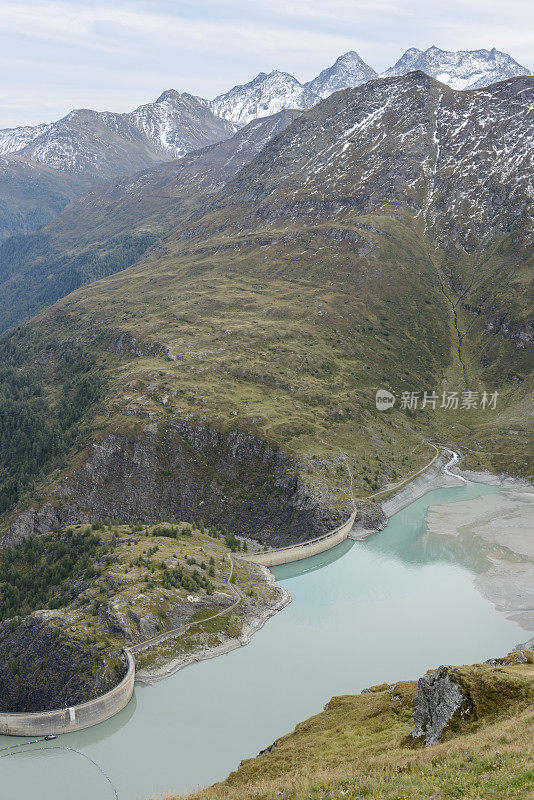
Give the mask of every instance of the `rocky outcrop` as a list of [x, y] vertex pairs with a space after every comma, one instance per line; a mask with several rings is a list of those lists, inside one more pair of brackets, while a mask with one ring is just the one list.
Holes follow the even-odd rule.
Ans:
[[137, 426], [134, 432], [113, 433], [95, 442], [86, 461], [53, 490], [56, 502], [19, 516], [12, 525], [8, 541], [12, 543], [28, 535], [48, 531], [56, 524], [69, 524], [108, 517], [153, 522], [172, 519], [190, 519], [227, 528], [273, 546], [283, 546], [321, 535], [343, 523], [352, 510], [327, 508], [302, 480], [295, 465], [285, 453], [246, 431], [224, 430], [176, 418]]
[[441, 666], [432, 672], [420, 678], [418, 682], [418, 691], [415, 703], [413, 716], [415, 725], [409, 735], [413, 738], [424, 737], [426, 745], [433, 745], [440, 741], [443, 730], [449, 725], [456, 714], [464, 716], [469, 715], [470, 701], [463, 693], [459, 685], [451, 679], [448, 666]]
[[11, 547], [31, 535], [36, 534], [47, 533], [57, 526], [63, 526], [90, 522], [90, 516], [78, 505], [68, 504], [54, 505], [50, 503], [46, 503], [38, 509], [32, 507], [18, 516], [10, 526], [9, 533], [2, 538], [2, 546]]
[[491, 658], [484, 662], [486, 665], [495, 666], [506, 664], [521, 663], [528, 663], [528, 658], [524, 650], [531, 650], [534, 643], [533, 639], [523, 649], [519, 648], [509, 653], [506, 657], [496, 658]]
[[516, 645], [515, 651], [519, 651], [526, 650], [534, 651], [534, 636], [527, 641], [523, 643]]
[[155, 342], [139, 341], [128, 331], [124, 331], [112, 337], [108, 348], [110, 352], [117, 354], [129, 353], [139, 357], [148, 356], [161, 356], [171, 361], [168, 348], [160, 342]]
[[387, 516], [379, 504], [372, 502], [359, 503], [354, 525], [358, 528], [364, 528], [370, 531], [378, 531], [383, 529], [386, 525], [388, 520]]
[[66, 625], [57, 614], [50, 612], [37, 612], [21, 620], [8, 620], [0, 625], [0, 710], [6, 712], [53, 710], [81, 703], [109, 690], [122, 678], [125, 670], [118, 657], [113, 664], [104, 662], [95, 648], [83, 639], [74, 637], [66, 631]]
[[524, 348], [534, 341], [534, 323], [526, 321], [522, 322], [508, 319], [506, 314], [502, 314], [498, 316], [493, 316], [487, 320], [484, 327], [486, 332], [495, 335], [499, 334], [513, 341], [518, 348]]
[[98, 610], [98, 620], [101, 626], [122, 639], [129, 645], [145, 641], [167, 630], [173, 630], [190, 622], [193, 617], [203, 610], [212, 613], [225, 608], [232, 604], [232, 599], [226, 595], [222, 597], [217, 593], [209, 598], [202, 596], [195, 597], [194, 601], [175, 598], [168, 599], [168, 605], [160, 604], [160, 613], [165, 607], [165, 613], [156, 615], [152, 610], [142, 614], [137, 613], [131, 606], [131, 598], [123, 595], [108, 602], [101, 604]]

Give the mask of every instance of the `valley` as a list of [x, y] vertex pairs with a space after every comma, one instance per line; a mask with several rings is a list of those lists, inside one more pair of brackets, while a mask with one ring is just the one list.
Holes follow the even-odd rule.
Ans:
[[[510, 56], [498, 50], [449, 51], [411, 48], [381, 75], [351, 50], [306, 82], [276, 68], [211, 99], [171, 89], [129, 113], [76, 109], [58, 121], [0, 131], [0, 724], [7, 735], [12, 714], [64, 715], [54, 744], [0, 738], [0, 781], [7, 800], [69, 800], [75, 784], [77, 800], [158, 796], [273, 799], [445, 797], [526, 799], [534, 785], [532, 751], [533, 639], [531, 525], [534, 472], [532, 322], [534, 76]], [[97, 702], [129, 682], [128, 693], [95, 723], [69, 728], [81, 704]], [[335, 547], [283, 566], [272, 549], [294, 547], [302, 556], [311, 541], [341, 528]]]
[[[482, 554], [474, 541], [471, 547], [438, 534], [429, 542], [424, 519], [427, 507], [453, 508], [475, 499], [499, 497], [499, 488], [447, 478], [448, 487], [431, 491], [392, 517], [384, 530], [358, 542], [347, 541], [328, 552], [297, 563], [274, 568], [277, 584], [294, 599], [247, 644], [220, 658], [203, 661], [149, 685], [137, 683], [134, 698], [125, 709], [102, 725], [60, 737], [56, 750], [29, 748], [2, 761], [3, 787], [9, 799], [22, 791], [30, 795], [38, 785], [42, 800], [67, 800], [71, 781], [76, 781], [79, 800], [92, 800], [96, 791], [106, 800], [114, 794], [100, 772], [68, 748], [79, 750], [98, 764], [123, 798], [175, 795], [223, 779], [245, 759], [237, 775], [205, 792], [214, 796], [277, 797], [277, 791], [298, 797], [319, 790], [358, 796], [362, 784], [376, 792], [402, 790], [415, 797], [430, 791], [438, 775], [466, 790], [483, 778], [489, 787], [498, 778], [495, 791], [517, 779], [517, 797], [528, 797], [531, 761], [527, 746], [532, 717], [525, 708], [532, 685], [528, 663], [512, 666], [510, 677], [493, 666], [460, 667], [454, 672], [464, 676], [480, 714], [445, 732], [443, 743], [429, 747], [404, 741], [413, 725], [414, 678], [441, 664], [470, 664], [507, 652], [530, 634], [505, 617], [474, 588]], [[300, 736], [310, 742], [309, 758], [303, 761]], [[492, 685], [497, 678], [502, 691], [496, 707]], [[331, 713], [301, 723], [327, 705]], [[0, 738], [0, 747], [16, 744], [22, 739]], [[492, 755], [504, 769], [487, 770]], [[357, 694], [371, 685], [381, 694]], [[156, 667], [155, 677], [169, 674]], [[473, 754], [469, 761], [462, 760], [466, 751]], [[412, 766], [398, 771], [397, 763]], [[284, 738], [297, 724], [297, 732]], [[394, 695], [404, 697], [402, 706]]]
[[285, 111], [263, 120], [256, 120], [228, 139], [183, 157], [93, 190], [71, 204], [48, 225], [31, 235], [13, 237], [0, 246], [0, 327], [4, 329], [39, 311], [80, 286], [133, 265], [162, 237], [200, 207], [205, 200], [218, 192], [240, 169], [260, 152], [268, 141], [297, 117], [299, 112]]

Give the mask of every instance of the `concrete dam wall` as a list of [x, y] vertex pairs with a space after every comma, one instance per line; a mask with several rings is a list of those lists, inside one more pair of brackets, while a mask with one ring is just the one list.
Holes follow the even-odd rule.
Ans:
[[301, 543], [270, 551], [250, 554], [244, 557], [248, 560], [269, 567], [298, 561], [326, 551], [345, 540], [353, 527], [356, 515], [356, 511], [354, 511], [347, 521], [337, 528], [322, 536]]
[[118, 685], [103, 695], [81, 704], [66, 708], [40, 712], [12, 712], [6, 713], [0, 712], [0, 735], [26, 736], [57, 735], [81, 730], [105, 721], [120, 711], [127, 705], [133, 694], [135, 675], [135, 660], [129, 649], [123, 649], [127, 659], [127, 672]]
[[[118, 685], [103, 695], [81, 704], [66, 708], [40, 712], [0, 712], [0, 735], [31, 736], [59, 735], [84, 729], [105, 721], [119, 712], [127, 705], [133, 695], [136, 670], [135, 658], [132, 652], [141, 650], [146, 643], [140, 643], [131, 649], [123, 648], [127, 661], [127, 672]], [[355, 510], [347, 521], [334, 530], [320, 537], [287, 547], [271, 551], [242, 555], [242, 558], [268, 567], [298, 561], [323, 552], [346, 540], [353, 526], [356, 515]], [[176, 630], [154, 638], [158, 640], [167, 638], [170, 634], [175, 635]]]

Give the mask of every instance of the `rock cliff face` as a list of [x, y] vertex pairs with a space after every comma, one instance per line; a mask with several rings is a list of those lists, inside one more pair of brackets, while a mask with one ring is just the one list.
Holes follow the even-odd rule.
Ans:
[[2, 546], [11, 547], [30, 535], [50, 532], [55, 527], [90, 522], [90, 516], [78, 506], [67, 504], [55, 505], [48, 502], [38, 509], [32, 508], [22, 513], [12, 522], [8, 534], [2, 537]]
[[49, 531], [55, 525], [115, 517], [127, 520], [147, 520], [192, 519], [225, 527], [274, 546], [282, 546], [322, 534], [342, 523], [352, 510], [327, 508], [300, 479], [289, 457], [266, 442], [242, 430], [223, 431], [173, 418], [170, 422], [151, 423], [135, 427], [128, 433], [113, 433], [93, 443], [91, 452], [85, 463], [54, 489], [54, 503], [48, 503], [39, 510], [31, 509], [18, 517], [12, 524], [6, 543], [12, 544], [31, 534]]
[[91, 645], [86, 640], [73, 638], [64, 631], [57, 616], [52, 625], [47, 619], [47, 612], [37, 612], [20, 621], [8, 620], [0, 625], [0, 710], [8, 712], [52, 710], [84, 702], [111, 689], [125, 673], [122, 663], [117, 656], [115, 664], [106, 664]]
[[413, 739], [424, 736], [426, 745], [436, 744], [440, 741], [442, 732], [450, 723], [455, 714], [459, 713], [463, 716], [469, 716], [470, 701], [462, 692], [461, 688], [450, 677], [448, 667], [441, 666], [431, 673], [420, 678], [418, 682], [418, 692], [415, 702], [414, 718], [415, 726], [410, 734]]

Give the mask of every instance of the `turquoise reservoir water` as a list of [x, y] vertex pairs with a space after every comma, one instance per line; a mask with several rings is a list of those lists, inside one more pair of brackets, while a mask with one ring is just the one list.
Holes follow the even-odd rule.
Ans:
[[[250, 645], [219, 658], [191, 666], [155, 686], [137, 686], [134, 699], [124, 711], [106, 723], [37, 747], [30, 746], [10, 757], [0, 752], [0, 800], [137, 800], [189, 789], [224, 778], [243, 758], [250, 757], [321, 708], [335, 694], [354, 693], [371, 684], [415, 677], [442, 663], [468, 663], [504, 653], [526, 637], [525, 631], [503, 617], [473, 588], [473, 572], [483, 564], [476, 544], [425, 533], [424, 518], [428, 505], [465, 500], [498, 491], [492, 487], [472, 484], [431, 492], [391, 519], [386, 529], [362, 543], [347, 542], [322, 555], [276, 569], [277, 580], [291, 591], [294, 601], [253, 637]], [[18, 743], [12, 737], [0, 737], [0, 748]]]

